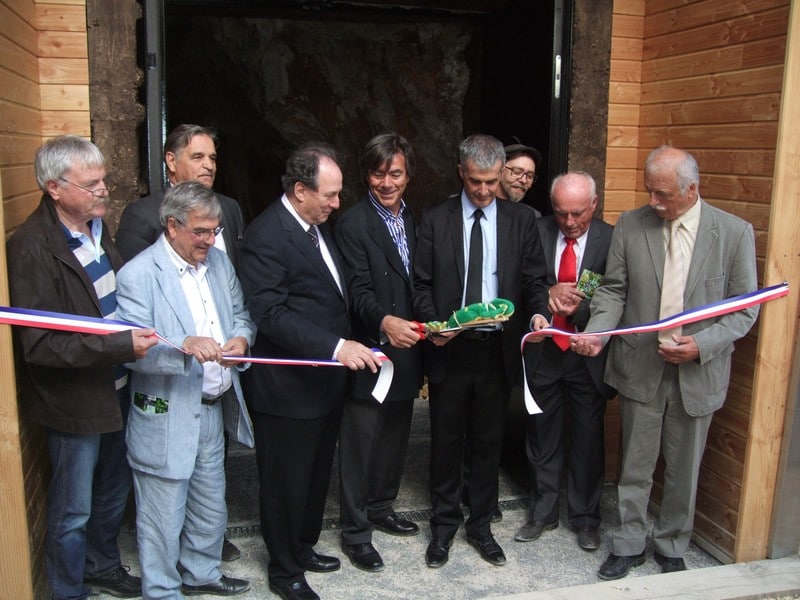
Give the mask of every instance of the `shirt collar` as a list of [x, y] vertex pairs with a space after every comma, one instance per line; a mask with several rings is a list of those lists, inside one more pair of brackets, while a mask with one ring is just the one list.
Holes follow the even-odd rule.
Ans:
[[[464, 222], [466, 222], [470, 219], [477, 208], [467, 197], [465, 192], [462, 190], [461, 199], [461, 203]], [[481, 208], [485, 218], [489, 220], [493, 217], [497, 209], [497, 199], [495, 198], [488, 206]]]
[[373, 206], [379, 215], [383, 220], [396, 219], [401, 219], [406, 208], [406, 202], [401, 198], [400, 210], [397, 215], [379, 203], [372, 194], [371, 192], [368, 192], [368, 196]]
[[183, 276], [185, 273], [194, 271], [199, 277], [203, 276], [208, 267], [207, 260], [201, 262], [195, 267], [183, 259], [174, 249], [167, 239], [165, 232], [161, 237], [163, 243], [166, 249], [167, 255], [177, 271], [179, 276]]

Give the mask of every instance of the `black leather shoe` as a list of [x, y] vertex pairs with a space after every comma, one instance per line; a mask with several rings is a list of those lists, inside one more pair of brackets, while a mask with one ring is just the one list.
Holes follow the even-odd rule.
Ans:
[[427, 566], [431, 568], [439, 568], [448, 562], [449, 556], [449, 550], [452, 540], [447, 540], [442, 538], [434, 537], [429, 544], [427, 548], [425, 557]]
[[413, 522], [402, 518], [394, 512], [381, 519], [371, 521], [377, 529], [391, 535], [400, 536], [413, 536], [419, 534], [419, 527]]
[[595, 551], [601, 546], [601, 540], [597, 527], [580, 527], [577, 532], [577, 540], [579, 547], [586, 551]]
[[601, 566], [598, 572], [598, 577], [602, 580], [614, 580], [622, 578], [626, 576], [632, 568], [644, 564], [646, 557], [644, 552], [640, 553], [642, 554], [622, 556], [611, 553], [606, 560]]
[[186, 584], [182, 584], [181, 590], [184, 595], [207, 595], [230, 596], [237, 595], [245, 592], [250, 589], [250, 584], [248, 581], [222, 575], [218, 581], [202, 585], [196, 586]]
[[536, 540], [546, 531], [554, 529], [558, 527], [558, 522], [547, 523], [539, 521], [527, 521], [517, 532], [515, 535], [515, 541], [528, 542]]
[[370, 542], [358, 544], [348, 544], [342, 543], [342, 549], [355, 567], [368, 572], [378, 572], [384, 569], [384, 564], [380, 555]]
[[667, 557], [656, 551], [654, 554], [654, 559], [662, 568], [662, 573], [666, 573], [682, 571], [686, 571], [686, 566], [683, 558], [679, 557]]
[[491, 517], [491, 523], [497, 523], [502, 521], [503, 517], [503, 515], [499, 508], [500, 507], [495, 507]]
[[483, 559], [488, 562], [496, 566], [503, 566], [506, 562], [506, 558], [501, 547], [496, 542], [492, 535], [479, 538], [471, 536], [467, 536], [468, 543], [477, 549]]
[[225, 562], [231, 562], [236, 560], [241, 557], [241, 553], [239, 549], [226, 537], [223, 540], [222, 552], [221, 555], [221, 560]]
[[269, 582], [269, 589], [274, 593], [284, 600], [320, 600], [320, 598], [310, 587], [305, 580], [289, 583]]
[[101, 576], [85, 576], [84, 583], [90, 587], [93, 594], [97, 594], [102, 593], [121, 598], [139, 598], [142, 594], [141, 579], [128, 573], [129, 567], [124, 565], [117, 565], [117, 567]]
[[341, 565], [339, 559], [335, 557], [323, 555], [316, 553], [313, 549], [297, 562], [306, 570], [313, 572], [322, 573], [331, 572], [339, 570]]

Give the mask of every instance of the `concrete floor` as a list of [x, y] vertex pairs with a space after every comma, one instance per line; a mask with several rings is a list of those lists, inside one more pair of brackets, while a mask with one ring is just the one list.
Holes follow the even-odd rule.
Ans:
[[[334, 468], [322, 536], [316, 550], [342, 558], [342, 570], [327, 574], [308, 573], [309, 584], [324, 599], [349, 600], [374, 599], [437, 599], [460, 600], [491, 597], [530, 599], [559, 598], [792, 598], [800, 588], [800, 561], [774, 566], [785, 576], [780, 588], [787, 591], [784, 596], [746, 595], [732, 596], [702, 595], [700, 582], [707, 580], [704, 568], [732, 569], [743, 565], [720, 566], [717, 560], [692, 544], [685, 558], [689, 570], [684, 574], [661, 575], [648, 544], [648, 561], [624, 579], [616, 582], [598, 583], [596, 572], [610, 550], [609, 532], [618, 522], [615, 507], [616, 488], [606, 485], [602, 505], [603, 524], [601, 530], [603, 545], [597, 552], [587, 553], [576, 545], [575, 536], [562, 516], [561, 527], [545, 533], [537, 542], [519, 543], [512, 538], [526, 518], [527, 492], [504, 469], [500, 478], [500, 505], [505, 518], [493, 526], [494, 535], [509, 559], [504, 567], [495, 567], [483, 561], [475, 550], [466, 543], [462, 528], [453, 545], [448, 564], [439, 569], [426, 568], [424, 554], [430, 535], [427, 520], [430, 516], [427, 488], [428, 441], [429, 437], [427, 402], [417, 401], [404, 480], [395, 509], [420, 525], [420, 536], [399, 539], [376, 531], [373, 540], [387, 567], [380, 573], [366, 573], [352, 566], [339, 548], [337, 472]], [[258, 526], [258, 485], [253, 451], [240, 447], [232, 447], [228, 459], [229, 536], [242, 551], [242, 559], [223, 565], [223, 573], [250, 580], [251, 590], [237, 598], [251, 600], [275, 597], [268, 589], [266, 578], [267, 553]], [[139, 573], [134, 531], [126, 530], [120, 538], [124, 559], [135, 573]], [[751, 573], [745, 572], [749, 586], [767, 592], [767, 584], [754, 581]], [[768, 566], [754, 571], [775, 581]], [[733, 574], [723, 574], [719, 578], [732, 581]], [[716, 583], [712, 588], [719, 592], [722, 588]], [[678, 582], [687, 580], [685, 589]]]

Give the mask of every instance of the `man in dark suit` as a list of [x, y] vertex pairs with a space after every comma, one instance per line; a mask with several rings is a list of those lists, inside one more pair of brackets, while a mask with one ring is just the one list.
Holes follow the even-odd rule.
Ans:
[[[526, 542], [538, 539], [544, 531], [557, 528], [560, 488], [566, 459], [568, 471], [567, 486], [567, 504], [570, 523], [577, 533], [579, 547], [590, 552], [599, 548], [600, 501], [604, 479], [604, 413], [606, 403], [616, 392], [603, 382], [606, 352], [590, 359], [569, 351], [568, 336], [557, 336], [525, 347], [526, 374], [535, 399], [543, 413], [528, 416], [526, 446], [531, 478], [531, 496], [527, 522], [515, 534], [516, 541]], [[549, 192], [554, 214], [538, 221], [547, 266], [548, 314], [534, 317], [534, 329], [542, 329], [552, 317], [554, 326], [572, 331], [581, 330], [588, 323], [590, 297], [578, 288], [577, 282], [584, 270], [601, 276], [604, 272], [613, 227], [593, 217], [597, 204], [596, 183], [589, 173], [574, 172], [560, 175], [554, 179]], [[569, 424], [569, 450], [567, 454], [564, 436], [565, 422]]]
[[[622, 428], [622, 467], [617, 491], [621, 526], [612, 536], [612, 552], [599, 569], [598, 577], [605, 580], [619, 579], [646, 560], [647, 508], [660, 446], [666, 465], [661, 508], [653, 530], [654, 557], [665, 573], [686, 569], [683, 558], [692, 533], [699, 470], [713, 413], [723, 405], [727, 393], [734, 342], [746, 334], [757, 317], [759, 307], [754, 307], [659, 332], [612, 336], [604, 381], [619, 391]], [[584, 331], [593, 332], [653, 322], [686, 310], [754, 291], [757, 285], [754, 236], [752, 225], [700, 200], [698, 164], [689, 153], [665, 145], [651, 152], [645, 164], [644, 184], [649, 196], [649, 204], [622, 214], [614, 229], [604, 280], [591, 301], [591, 317]], [[571, 336], [571, 349], [587, 356], [597, 355], [608, 340], [597, 336]]]
[[[165, 162], [170, 186], [186, 181], [196, 180], [209, 188], [213, 188], [217, 167], [217, 136], [214, 130], [199, 125], [181, 124], [171, 131], [165, 142]], [[164, 190], [157, 190], [149, 195], [127, 205], [121, 216], [115, 240], [117, 246], [125, 261], [129, 260], [156, 241], [163, 231], [159, 219], [159, 211], [164, 195]], [[221, 194], [215, 194], [222, 207], [222, 235], [216, 237], [215, 246], [227, 253], [236, 268], [244, 226], [241, 210], [236, 200]]]
[[[282, 183], [285, 194], [257, 217], [245, 232], [240, 261], [241, 281], [248, 309], [258, 329], [252, 353], [256, 356], [307, 359], [334, 359], [353, 370], [367, 368], [376, 373], [381, 363], [369, 347], [350, 339], [349, 301], [341, 260], [326, 220], [338, 206], [343, 179], [335, 151], [327, 144], [306, 144], [289, 156]], [[347, 387], [347, 371], [339, 367], [253, 365], [242, 382], [254, 425], [257, 460], [260, 479], [260, 510], [262, 534], [269, 552], [268, 576], [270, 589], [284, 599], [318, 599], [306, 581], [304, 571], [326, 572], [339, 569], [339, 559], [321, 555], [313, 549], [319, 538], [337, 436]]]
[[371, 542], [373, 527], [392, 535], [406, 536], [419, 534], [418, 525], [395, 514], [392, 505], [398, 494], [405, 461], [414, 402], [422, 383], [419, 335], [412, 322], [412, 279], [411, 275], [416, 239], [412, 215], [402, 196], [413, 172], [414, 160], [413, 149], [404, 137], [388, 132], [371, 138], [362, 154], [362, 168], [368, 188], [367, 196], [345, 213], [335, 225], [336, 238], [346, 266], [355, 338], [367, 345], [381, 347], [394, 364], [394, 379], [385, 401], [379, 404], [370, 394], [377, 377], [365, 369], [354, 374], [352, 396], [345, 402], [339, 442], [342, 547], [356, 568], [374, 572], [383, 569], [383, 561]]
[[534, 214], [529, 207], [495, 198], [506, 156], [502, 144], [491, 136], [475, 134], [462, 142], [459, 149], [459, 173], [464, 185], [463, 192], [426, 212], [421, 222], [414, 271], [414, 309], [420, 321], [446, 320], [454, 310], [473, 303], [501, 297], [514, 302], [517, 312], [503, 325], [434, 337], [434, 344], [426, 344], [426, 368], [430, 383], [431, 443], [430, 485], [433, 513], [431, 520], [432, 539], [426, 552], [426, 563], [433, 568], [444, 566], [449, 557], [449, 548], [463, 517], [460, 502], [465, 435], [470, 446], [467, 474], [470, 498], [470, 516], [466, 523], [467, 539], [491, 565], [505, 564], [505, 555], [492, 536], [490, 522], [497, 503], [499, 465], [510, 386], [520, 374], [519, 343], [524, 325], [534, 313], [545, 311], [544, 260]]

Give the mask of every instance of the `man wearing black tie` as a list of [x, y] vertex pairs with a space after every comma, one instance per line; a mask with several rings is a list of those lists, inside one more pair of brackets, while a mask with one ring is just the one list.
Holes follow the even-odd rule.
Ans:
[[470, 497], [470, 516], [465, 525], [468, 541], [486, 561], [498, 566], [505, 563], [505, 555], [492, 536], [490, 522], [497, 503], [499, 464], [510, 388], [520, 373], [519, 343], [525, 323], [546, 304], [544, 258], [533, 212], [526, 206], [495, 198], [506, 156], [502, 144], [491, 136], [476, 134], [463, 141], [459, 148], [459, 173], [464, 185], [463, 192], [428, 211], [421, 221], [414, 272], [415, 285], [414, 308], [419, 321], [446, 320], [452, 312], [465, 305], [501, 297], [514, 302], [517, 312], [504, 325], [443, 335], [424, 345], [430, 389], [431, 439], [430, 488], [433, 512], [431, 523], [432, 539], [425, 554], [428, 567], [440, 567], [448, 561], [450, 544], [463, 520], [460, 501], [465, 435], [470, 446], [467, 474]]
[[[326, 221], [338, 205], [343, 180], [335, 151], [325, 143], [303, 145], [289, 157], [282, 183], [285, 194], [254, 220], [245, 233], [240, 260], [241, 281], [248, 309], [258, 329], [252, 352], [256, 356], [307, 359], [334, 359], [353, 370], [368, 368], [376, 373], [381, 363], [368, 347], [349, 339], [350, 331], [346, 282], [338, 252]], [[268, 576], [270, 589], [282, 598], [312, 600], [318, 597], [305, 580], [305, 571], [326, 572], [339, 569], [340, 560], [314, 552], [319, 537], [335, 447], [346, 390], [347, 374], [344, 368], [254, 365], [243, 383], [254, 426], [260, 485], [261, 530], [269, 552]]]

